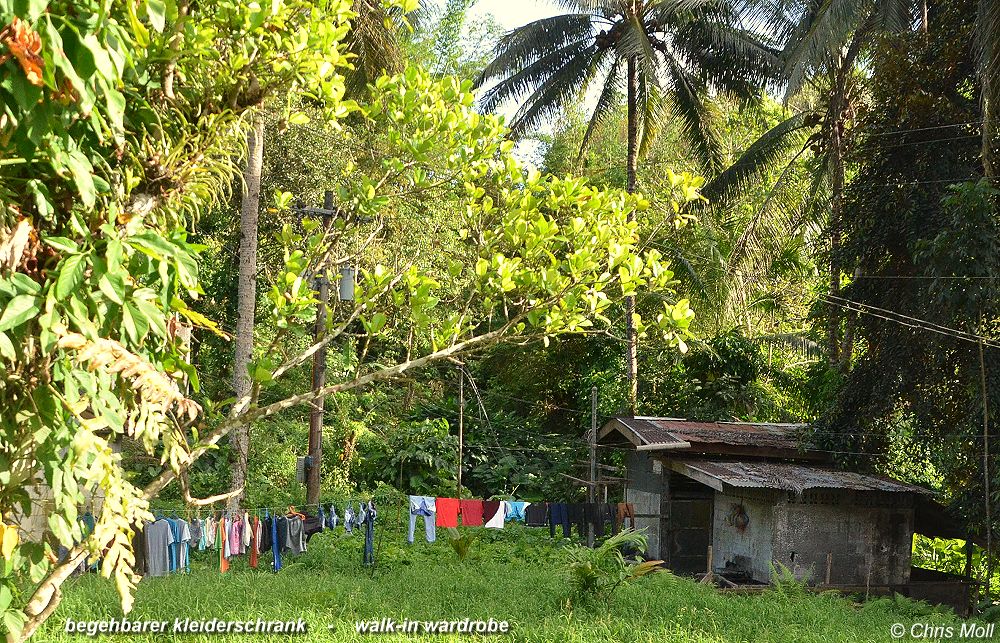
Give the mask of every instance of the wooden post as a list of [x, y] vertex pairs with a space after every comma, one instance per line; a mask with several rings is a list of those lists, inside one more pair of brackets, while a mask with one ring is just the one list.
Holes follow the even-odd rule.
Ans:
[[457, 492], [456, 497], [461, 499], [462, 475], [463, 449], [464, 417], [464, 373], [463, 368], [460, 364], [458, 368], [459, 374], [459, 408], [458, 431], [458, 457], [457, 480]]
[[700, 582], [704, 584], [707, 584], [712, 582], [714, 578], [713, 569], [714, 557], [713, 550], [713, 546], [709, 545], [707, 549], [707, 553], [706, 572]]
[[[306, 503], [311, 505], [319, 502], [321, 483], [322, 434], [324, 414], [324, 399], [321, 395], [313, 401], [310, 416], [308, 440], [308, 454], [311, 460], [307, 473]], [[325, 266], [318, 266], [318, 298], [317, 313], [314, 331], [314, 340], [318, 341], [326, 334], [327, 308], [329, 293], [329, 285]], [[312, 391], [318, 391], [325, 385], [325, 379], [327, 350], [325, 344], [314, 355], [312, 375]], [[334, 205], [334, 192], [327, 190], [324, 197], [324, 228], [328, 227]]]
[[[595, 486], [597, 482], [597, 457], [596, 453], [597, 439], [597, 410], [598, 394], [596, 385], [591, 390], [591, 428], [589, 434], [590, 458], [588, 494], [588, 502], [592, 504], [596, 501], [596, 491]], [[595, 531], [593, 521], [588, 528], [588, 546], [593, 547], [595, 543]]]
[[985, 521], [986, 525], [986, 573], [984, 590], [986, 599], [990, 597], [990, 583], [993, 570], [992, 553], [992, 528], [991, 505], [991, 485], [989, 461], [989, 413], [987, 395], [988, 397], [983, 349], [983, 342], [980, 338], [978, 350], [980, 366], [982, 404], [983, 408], [983, 432], [984, 444], [983, 448]]
[[826, 562], [826, 566], [825, 585], [831, 585], [832, 561], [832, 552], [828, 552]]

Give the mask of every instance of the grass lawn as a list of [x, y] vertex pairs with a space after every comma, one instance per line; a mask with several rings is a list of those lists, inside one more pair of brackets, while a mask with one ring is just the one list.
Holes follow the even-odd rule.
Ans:
[[[472, 618], [510, 620], [511, 632], [489, 640], [596, 642], [600, 641], [673, 642], [841, 642], [891, 641], [891, 624], [922, 622], [948, 625], [958, 623], [952, 614], [905, 600], [878, 599], [861, 604], [836, 596], [808, 594], [794, 587], [751, 595], [728, 595], [667, 573], [657, 574], [620, 589], [611, 600], [585, 607], [570, 600], [570, 586], [562, 571], [560, 545], [549, 542], [547, 530], [516, 528], [482, 534], [468, 560], [460, 563], [440, 530], [438, 543], [407, 545], [398, 530], [383, 535], [378, 564], [374, 571], [361, 567], [362, 536], [325, 532], [314, 537], [307, 552], [296, 558], [286, 557], [287, 566], [277, 574], [248, 568], [242, 560], [235, 560], [229, 573], [221, 576], [211, 564], [211, 552], [195, 552], [192, 573], [141, 581], [129, 620], [219, 619], [232, 620], [285, 620], [304, 618], [309, 627], [308, 636], [188, 634], [177, 638], [186, 641], [284, 641], [289, 640], [382, 641], [417, 640], [413, 635], [363, 634], [355, 632], [354, 621], [386, 618], [431, 620]], [[97, 620], [122, 617], [113, 583], [91, 575], [72, 579], [66, 588], [64, 601], [36, 639], [51, 642], [87, 639], [63, 632], [67, 620]], [[100, 640], [143, 641], [164, 640], [156, 635], [102, 636]], [[447, 641], [476, 637], [440, 634], [423, 636], [420, 640]]]

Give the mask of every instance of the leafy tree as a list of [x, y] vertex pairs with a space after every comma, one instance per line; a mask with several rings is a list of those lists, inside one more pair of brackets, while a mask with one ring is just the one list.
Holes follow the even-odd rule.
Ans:
[[[604, 0], [596, 2], [567, 1], [570, 13], [534, 21], [507, 34], [496, 47], [496, 58], [484, 71], [478, 83], [485, 87], [482, 102], [485, 110], [494, 110], [509, 101], [526, 97], [511, 123], [514, 136], [525, 134], [562, 109], [596, 81], [600, 91], [581, 145], [581, 154], [587, 147], [594, 129], [617, 110], [624, 90], [627, 114], [628, 148], [626, 162], [626, 191], [635, 192], [638, 158], [648, 149], [667, 114], [672, 112], [680, 119], [698, 157], [710, 168], [718, 167], [718, 147], [713, 123], [715, 112], [707, 98], [709, 88], [747, 100], [757, 95], [774, 58], [738, 20], [740, 3], [718, 2], [681, 3], [660, 1], [626, 3]], [[625, 303], [626, 343], [631, 405], [634, 412], [637, 395], [637, 339], [632, 323], [636, 301], [629, 297]]]
[[[936, 127], [980, 120], [974, 43], [975, 15], [970, 1], [957, 0], [940, 5], [927, 36], [916, 34], [887, 39], [878, 50], [881, 63], [872, 80], [873, 107], [862, 122], [869, 135], [861, 142], [859, 170], [846, 191], [844, 261], [860, 267], [860, 275], [845, 288], [844, 297], [828, 301], [859, 313], [857, 329], [863, 349], [819, 435], [833, 450], [860, 455], [846, 458], [859, 467], [886, 468], [901, 443], [904, 458], [927, 461], [939, 475], [956, 508], [974, 523], [982, 524], [983, 407], [996, 408], [998, 363], [987, 338], [996, 337], [998, 312], [995, 275], [1000, 267], [1000, 224], [995, 187], [978, 179], [984, 170], [976, 134], [941, 136]], [[975, 336], [987, 337], [982, 364]], [[981, 379], [985, 375], [985, 400]]]
[[359, 473], [368, 487], [375, 488], [379, 482], [393, 484], [399, 490], [409, 494], [426, 495], [449, 495], [455, 492], [458, 441], [456, 436], [450, 435], [448, 421], [438, 419], [419, 422], [405, 422], [385, 435], [376, 435], [372, 433], [362, 437], [359, 447], [365, 454]]
[[[27, 638], [59, 605], [61, 584], [85, 559], [101, 556], [103, 575], [114, 576], [127, 612], [135, 581], [130, 540], [136, 525], [151, 517], [147, 504], [177, 479], [187, 503], [210, 503], [192, 496], [186, 471], [233, 429], [327, 395], [394, 379], [407, 371], [500, 341], [596, 331], [613, 301], [641, 286], [667, 292], [672, 275], [657, 252], [638, 247], [629, 214], [648, 205], [640, 196], [595, 189], [579, 179], [546, 177], [519, 167], [500, 121], [475, 114], [469, 89], [451, 78], [435, 82], [417, 70], [376, 80], [372, 99], [359, 116], [387, 133], [390, 153], [378, 160], [377, 172], [355, 171], [337, 193], [350, 218], [324, 226], [309, 220], [281, 229], [282, 267], [267, 291], [266, 327], [273, 330], [251, 366], [251, 391], [228, 407], [217, 399], [189, 397], [178, 382], [186, 379], [195, 395], [201, 386], [178, 331], [180, 317], [208, 333], [216, 328], [197, 308], [201, 246], [189, 242], [188, 231], [200, 211], [219, 205], [237, 173], [246, 127], [243, 115], [294, 77], [323, 105], [327, 119], [343, 118], [352, 108], [343, 96], [343, 43], [350, 14], [346, 4], [272, 3], [265, 8], [226, 1], [190, 6], [178, 30], [179, 13], [158, 3], [100, 5], [75, 3], [0, 7], [0, 19], [26, 47], [4, 62], [3, 119], [19, 125], [0, 142], [0, 189], [4, 194], [0, 289], [0, 396], [5, 413], [0, 418], [0, 512], [28, 511], [28, 490], [38, 476], [52, 490], [56, 508], [48, 520], [54, 541], [70, 551], [57, 563], [50, 543], [20, 543], [4, 548], [3, 623], [11, 640]], [[448, 258], [447, 270], [430, 275], [410, 260], [389, 268], [363, 265], [356, 301], [333, 312], [325, 337], [301, 349], [316, 302], [306, 277], [320, 265], [354, 256], [342, 245], [356, 218], [378, 218], [401, 194], [427, 194], [455, 193], [461, 201], [460, 253]], [[260, 393], [310, 359], [319, 346], [351, 334], [363, 344], [357, 367], [323, 388], [270, 401]], [[684, 300], [671, 302], [639, 328], [676, 344], [687, 335], [692, 312]], [[125, 479], [121, 454], [111, 447], [128, 435], [162, 466], [142, 489]], [[393, 362], [364, 361], [372, 345], [398, 327], [414, 329], [412, 350]], [[87, 490], [104, 494], [95, 529], [86, 537], [76, 514]], [[689, 179], [677, 185], [678, 206], [698, 195]], [[275, 205], [287, 208], [291, 197], [282, 194]], [[173, 82], [173, 100], [162, 90]]]

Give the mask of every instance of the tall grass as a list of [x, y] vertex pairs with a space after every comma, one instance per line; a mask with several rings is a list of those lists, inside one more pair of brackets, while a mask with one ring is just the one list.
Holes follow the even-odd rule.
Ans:
[[[469, 640], [469, 635], [427, 635], [423, 637], [355, 633], [354, 621], [384, 618], [432, 620], [453, 619], [501, 619], [511, 621], [511, 633], [491, 640], [595, 642], [599, 641], [704, 643], [709, 642], [891, 642], [889, 627], [894, 622], [954, 623], [954, 616], [909, 601], [884, 599], [858, 605], [838, 596], [769, 592], [750, 595], [729, 595], [668, 573], [655, 574], [624, 587], [605, 602], [584, 607], [574, 605], [560, 540], [550, 542], [547, 530], [516, 528], [498, 532], [483, 530], [467, 560], [461, 563], [442, 532], [438, 543], [407, 545], [398, 529], [387, 531], [382, 539], [378, 563], [373, 570], [361, 566], [363, 537], [327, 532], [314, 536], [306, 554], [285, 560], [286, 566], [278, 573], [249, 569], [244, 560], [235, 560], [229, 573], [220, 576], [209, 553], [194, 553], [192, 573], [141, 581], [130, 620], [212, 619], [275, 620], [305, 619], [310, 629], [304, 640], [336, 641]], [[76, 641], [85, 638], [63, 632], [66, 620], [99, 620], [122, 616], [112, 584], [97, 577], [83, 576], [70, 581], [62, 604], [37, 637], [44, 642]], [[288, 641], [288, 635], [184, 635], [183, 641]], [[137, 642], [161, 640], [163, 636], [105, 636], [100, 640]]]

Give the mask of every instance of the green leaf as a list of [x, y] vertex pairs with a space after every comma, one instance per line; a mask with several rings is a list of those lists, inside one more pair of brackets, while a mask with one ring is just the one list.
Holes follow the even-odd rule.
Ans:
[[166, 10], [165, 3], [161, 0], [146, 0], [146, 4], [147, 16], [152, 27], [159, 33], [163, 32], [165, 25], [165, 16]]
[[124, 280], [120, 274], [116, 273], [105, 273], [100, 278], [98, 284], [100, 290], [110, 300], [120, 305], [124, 303], [125, 289], [125, 285]]
[[123, 317], [123, 326], [126, 332], [134, 344], [141, 342], [149, 330], [149, 322], [140, 310], [130, 302], [126, 302], [122, 309]]
[[3, 623], [7, 630], [17, 638], [23, 628], [26, 618], [20, 611], [11, 610], [3, 613]]
[[18, 326], [35, 317], [40, 310], [41, 303], [41, 299], [33, 295], [26, 294], [16, 295], [6, 306], [0, 318], [0, 332], [5, 331]]
[[0, 355], [12, 361], [16, 358], [16, 351], [14, 345], [5, 333], [0, 332]]
[[41, 290], [40, 284], [24, 273], [14, 273], [11, 278], [12, 283], [15, 285], [19, 293], [39, 294]]
[[75, 241], [64, 237], [52, 236], [47, 236], [42, 240], [48, 245], [58, 250], [68, 253], [74, 253], [78, 252], [79, 246]]
[[74, 150], [69, 153], [67, 160], [67, 164], [85, 207], [92, 208], [96, 202], [96, 190], [94, 180], [94, 169], [89, 159], [79, 151]]
[[86, 266], [84, 255], [72, 255], [63, 261], [57, 280], [55, 288], [55, 292], [57, 299], [63, 299], [69, 295], [79, 287], [83, 280], [84, 271]]

